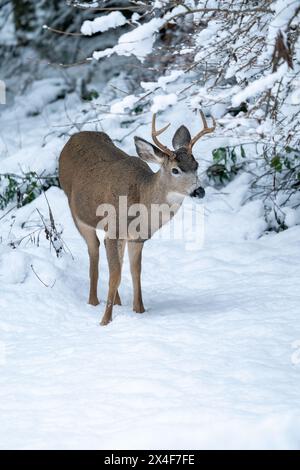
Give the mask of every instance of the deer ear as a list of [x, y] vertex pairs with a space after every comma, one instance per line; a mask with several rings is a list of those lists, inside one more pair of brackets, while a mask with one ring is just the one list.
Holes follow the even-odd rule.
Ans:
[[163, 162], [166, 157], [167, 159], [167, 155], [162, 152], [162, 151], [152, 144], [141, 138], [135, 136], [134, 139], [137, 153], [141, 159], [147, 162], [152, 162], [157, 163], [161, 165]]
[[173, 147], [176, 150], [182, 147], [186, 147], [190, 144], [191, 138], [191, 136], [189, 131], [183, 124], [175, 133], [172, 141]]

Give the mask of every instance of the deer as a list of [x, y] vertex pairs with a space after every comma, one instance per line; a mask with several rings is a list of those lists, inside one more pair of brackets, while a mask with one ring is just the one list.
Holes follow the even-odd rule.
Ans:
[[[82, 131], [72, 135], [62, 150], [59, 159], [59, 179], [62, 188], [66, 194], [74, 223], [86, 243], [89, 257], [89, 268], [90, 286], [88, 303], [96, 307], [99, 303], [97, 291], [99, 271], [99, 253], [100, 241], [96, 231], [100, 228], [105, 231], [104, 243], [108, 262], [109, 276], [108, 294], [104, 314], [100, 323], [103, 327], [112, 321], [113, 305], [121, 305], [119, 290], [125, 246], [127, 245], [133, 288], [133, 311], [140, 314], [145, 312], [142, 296], [141, 282], [142, 260], [142, 253], [145, 242], [177, 213], [186, 196], [202, 198], [206, 195], [197, 175], [198, 163], [192, 153], [194, 145], [201, 137], [214, 131], [216, 126], [214, 118], [212, 127], [208, 126], [204, 113], [200, 111], [203, 127], [193, 138], [184, 124], [177, 129], [172, 140], [173, 150], [161, 143], [158, 137], [169, 128], [169, 124], [159, 130], [156, 129], [156, 113], [152, 118], [152, 136], [153, 144], [137, 136], [133, 137], [138, 157], [128, 155], [116, 146], [105, 132]], [[127, 198], [129, 207], [134, 204], [143, 205], [149, 213], [140, 222], [141, 227], [147, 224], [152, 205], [164, 205], [173, 209], [166, 216], [162, 217], [141, 235], [129, 233], [129, 224], [132, 219], [126, 213], [125, 222], [125, 233], [121, 237], [118, 223], [114, 236], [110, 234], [109, 225], [116, 222], [100, 216], [98, 209], [102, 204], [112, 206], [115, 210], [114, 217], [119, 218], [118, 202], [122, 196]], [[160, 168], [155, 173], [147, 163], [157, 163]], [[101, 220], [105, 220], [105, 224], [101, 225]]]

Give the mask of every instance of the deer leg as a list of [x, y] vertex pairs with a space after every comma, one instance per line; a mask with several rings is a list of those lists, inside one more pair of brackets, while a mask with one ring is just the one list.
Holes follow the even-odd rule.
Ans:
[[107, 239], [105, 243], [108, 262], [109, 268], [109, 288], [108, 295], [105, 312], [100, 324], [103, 326], [107, 325], [112, 319], [112, 314], [113, 306], [115, 302], [116, 296], [121, 279], [121, 264], [119, 254], [119, 246], [121, 242], [117, 240]]
[[121, 300], [119, 293], [119, 291], [117, 290], [114, 302], [114, 305], [118, 305], [120, 306], [122, 305]]
[[143, 304], [141, 286], [141, 269], [143, 242], [128, 242], [128, 250], [133, 286], [134, 293], [133, 310], [138, 313], [142, 313], [146, 311]]
[[[120, 263], [121, 270], [122, 272], [123, 261], [124, 257], [124, 253], [126, 245], [126, 240], [123, 240], [118, 242], [118, 251]], [[115, 298], [114, 305], [122, 305], [121, 300], [118, 289]]]
[[99, 247], [100, 243], [95, 230], [93, 228], [76, 221], [76, 224], [81, 234], [85, 240], [87, 244], [90, 264], [89, 270], [90, 280], [90, 287], [89, 298], [88, 302], [90, 305], [97, 306], [99, 302], [97, 294], [98, 279], [99, 273]]
[[90, 260], [90, 270], [89, 268], [90, 281], [89, 304], [96, 306], [100, 303], [98, 297], [97, 292], [99, 273], [99, 241], [96, 235], [94, 240], [93, 245], [90, 245], [88, 249]]
[[[118, 244], [118, 251], [121, 268], [122, 271], [122, 269], [124, 254], [126, 243], [125, 239], [124, 241], [119, 241]], [[118, 305], [120, 306], [122, 305], [121, 300], [118, 289], [115, 297], [114, 304], [114, 305]], [[106, 248], [106, 238], [104, 241], [105, 246]], [[108, 256], [107, 254], [107, 258], [108, 260]]]

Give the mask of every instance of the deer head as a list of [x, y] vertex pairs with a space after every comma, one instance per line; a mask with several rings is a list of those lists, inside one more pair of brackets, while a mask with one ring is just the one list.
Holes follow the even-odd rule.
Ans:
[[169, 128], [170, 124], [156, 131], [156, 114], [153, 115], [152, 122], [152, 138], [155, 145], [139, 137], [135, 137], [135, 142], [137, 153], [142, 160], [159, 164], [164, 177], [164, 181], [170, 191], [184, 195], [196, 196], [202, 198], [205, 194], [204, 189], [200, 186], [197, 174], [198, 164], [193, 155], [192, 150], [197, 141], [205, 134], [211, 133], [215, 130], [216, 124], [213, 118], [213, 127], [208, 127], [204, 113], [200, 111], [203, 125], [203, 129], [192, 138], [188, 129], [183, 125], [177, 129], [172, 140], [173, 150], [169, 149], [159, 141], [158, 137]]

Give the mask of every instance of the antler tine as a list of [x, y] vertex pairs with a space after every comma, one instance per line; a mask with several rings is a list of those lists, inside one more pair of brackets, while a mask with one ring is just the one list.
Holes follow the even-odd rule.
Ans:
[[201, 109], [200, 112], [200, 113], [204, 128], [207, 128], [208, 127], [207, 122], [205, 115]]
[[212, 127], [208, 127], [206, 118], [202, 110], [200, 110], [200, 113], [203, 124], [203, 128], [191, 141], [189, 147], [190, 150], [193, 150], [192, 149], [195, 144], [202, 136], [206, 134], [211, 133], [215, 130], [216, 126], [216, 122], [213, 116], [212, 118], [213, 122], [213, 126]]
[[164, 132], [170, 127], [170, 123], [168, 124], [160, 130], [159, 131], [155, 131], [155, 135], [158, 136], [162, 134]]
[[156, 130], [156, 113], [154, 113], [152, 119], [152, 138], [154, 142], [157, 146], [159, 148], [166, 154], [171, 158], [174, 158], [174, 156], [173, 152], [161, 143], [160, 144], [159, 140], [156, 138], [168, 129], [170, 125], [170, 123], [166, 125], [166, 126], [159, 130]]

